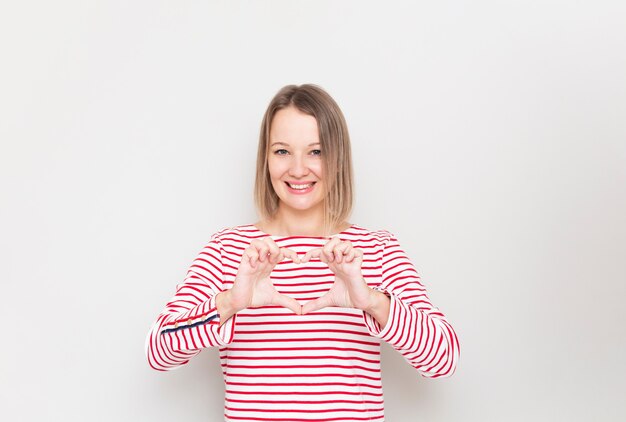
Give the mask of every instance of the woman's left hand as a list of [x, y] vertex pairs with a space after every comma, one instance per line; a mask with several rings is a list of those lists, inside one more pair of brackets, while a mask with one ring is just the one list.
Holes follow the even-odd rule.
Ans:
[[312, 249], [306, 253], [300, 262], [305, 264], [312, 258], [318, 258], [323, 262], [327, 264], [335, 276], [335, 282], [327, 293], [315, 300], [310, 301], [302, 306], [302, 315], [310, 312], [330, 306], [352, 308], [364, 310], [369, 309], [374, 301], [375, 291], [368, 286], [363, 277], [361, 268], [363, 257], [362, 250], [354, 248], [350, 241], [342, 241], [337, 237], [333, 237], [324, 247]]

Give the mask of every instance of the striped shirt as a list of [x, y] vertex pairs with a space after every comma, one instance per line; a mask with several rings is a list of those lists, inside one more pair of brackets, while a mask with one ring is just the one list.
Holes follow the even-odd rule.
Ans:
[[[369, 286], [390, 295], [390, 317], [384, 329], [371, 315], [356, 309], [330, 307], [304, 315], [297, 315], [285, 308], [274, 306], [244, 309], [221, 325], [215, 302], [215, 294], [232, 287], [244, 251], [252, 240], [269, 236], [250, 224], [224, 229], [214, 234], [192, 263], [185, 278], [152, 327], [146, 339], [146, 353], [150, 366], [157, 370], [171, 370], [186, 363], [204, 348], [218, 346], [225, 385], [225, 421], [283, 421], [287, 422], [322, 421], [344, 422], [385, 420], [380, 361], [380, 342], [385, 341], [403, 355], [407, 362], [423, 376], [431, 378], [450, 376], [454, 371], [459, 354], [459, 345], [455, 332], [442, 313], [431, 304], [419, 275], [393, 234], [384, 230], [373, 231], [354, 225], [336, 235], [363, 251], [362, 274]], [[316, 258], [302, 265], [286, 259], [276, 265], [270, 277], [278, 292], [292, 297], [302, 304], [322, 296], [331, 286], [335, 277], [327, 265]], [[301, 256], [311, 249], [323, 246], [328, 238], [305, 236], [271, 236], [278, 246], [292, 249]]]

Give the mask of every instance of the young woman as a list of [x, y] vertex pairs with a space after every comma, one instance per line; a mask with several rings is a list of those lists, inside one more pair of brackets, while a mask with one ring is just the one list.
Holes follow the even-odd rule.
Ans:
[[347, 222], [352, 206], [353, 190], [350, 142], [344, 116], [335, 102], [325, 91], [314, 85], [287, 86], [280, 90], [270, 103], [263, 120], [258, 151], [255, 196], [260, 222], [227, 228], [215, 233], [191, 265], [184, 280], [149, 332], [146, 342], [147, 361], [156, 370], [170, 370], [184, 364], [206, 347], [219, 347], [225, 383], [225, 421], [384, 421], [380, 363], [380, 341], [389, 342], [421, 375], [432, 378], [452, 375], [460, 352], [455, 332], [442, 313], [432, 305], [415, 269], [393, 234], [384, 230], [373, 231]]

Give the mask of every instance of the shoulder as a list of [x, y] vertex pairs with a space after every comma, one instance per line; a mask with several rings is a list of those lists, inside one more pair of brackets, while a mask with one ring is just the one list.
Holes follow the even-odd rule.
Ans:
[[252, 224], [244, 224], [235, 226], [223, 227], [211, 235], [210, 240], [212, 242], [216, 242], [222, 244], [249, 244], [253, 239], [262, 237], [262, 233]]
[[387, 230], [383, 229], [371, 229], [355, 224], [353, 224], [349, 229], [344, 232], [345, 237], [351, 240], [376, 241], [377, 243], [386, 244], [392, 239], [395, 238], [394, 234]]

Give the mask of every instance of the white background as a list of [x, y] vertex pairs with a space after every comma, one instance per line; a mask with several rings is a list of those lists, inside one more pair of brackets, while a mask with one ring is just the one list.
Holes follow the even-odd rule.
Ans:
[[220, 228], [255, 222], [252, 192], [258, 130], [266, 104], [283, 84], [317, 83], [329, 91], [344, 110], [352, 136], [357, 198], [352, 222], [371, 229], [385, 228], [396, 234], [419, 270], [433, 302], [445, 313], [459, 334], [462, 358], [452, 379], [423, 379], [387, 346], [383, 358], [387, 421], [622, 421], [626, 416], [626, 309], [626, 5], [621, 1], [447, 1], [393, 2], [341, 1], [79, 1], [6, 1], [0, 8], [0, 260], [2, 343], [0, 350], [0, 418], [4, 421], [221, 421], [223, 384], [215, 350], [204, 351], [187, 366], [165, 374], [149, 369], [144, 352], [145, 335], [198, 251]]

